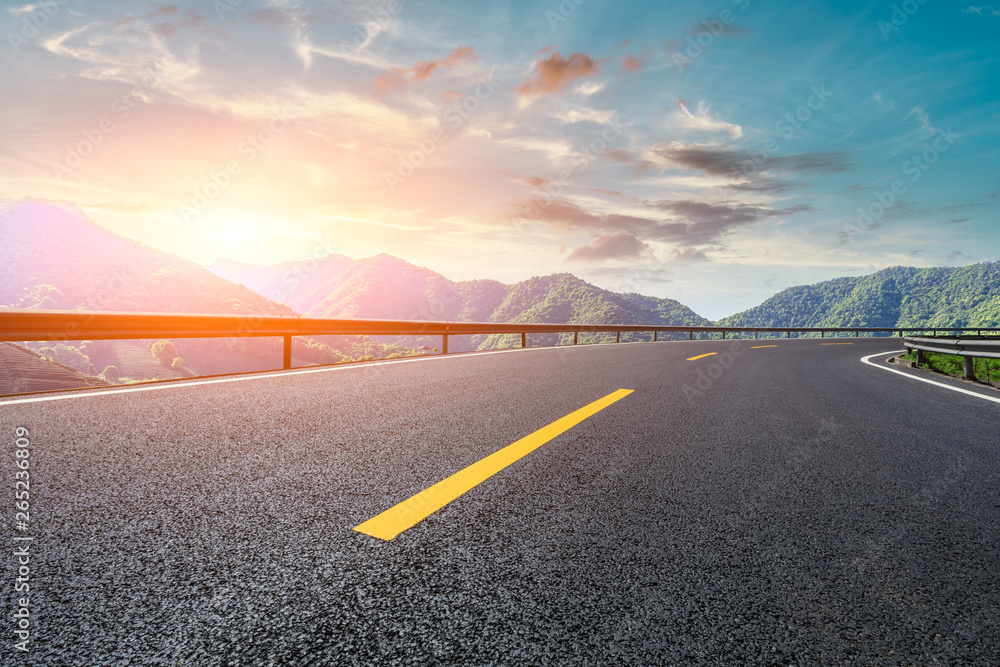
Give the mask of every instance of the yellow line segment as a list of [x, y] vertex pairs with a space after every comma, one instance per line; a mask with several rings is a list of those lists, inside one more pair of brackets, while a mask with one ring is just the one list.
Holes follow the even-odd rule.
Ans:
[[571, 428], [633, 392], [627, 389], [620, 389], [548, 425], [467, 467], [355, 527], [354, 530], [386, 541], [391, 540], [487, 479]]
[[699, 360], [700, 359], [718, 354], [717, 352], [711, 352], [686, 359], [689, 361]]
[[760, 346], [752, 346], [750, 349], [774, 348], [778, 347], [778, 345], [777, 345], [764, 345]]

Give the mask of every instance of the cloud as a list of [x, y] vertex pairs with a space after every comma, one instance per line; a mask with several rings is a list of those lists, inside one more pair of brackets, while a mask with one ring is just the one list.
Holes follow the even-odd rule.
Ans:
[[931, 123], [928, 114], [922, 105], [917, 105], [908, 112], [904, 118], [908, 118], [913, 115], [917, 120], [920, 129], [929, 135], [933, 135], [937, 132]]
[[684, 100], [678, 98], [678, 112], [673, 116], [673, 121], [676, 126], [690, 130], [710, 132], [726, 132], [734, 139], [738, 139], [743, 135], [741, 127], [721, 120], [712, 118], [709, 114], [709, 107], [700, 100], [696, 108], [696, 113], [692, 113], [688, 108]]
[[709, 261], [707, 255], [701, 250], [688, 247], [689, 248], [673, 249], [670, 252], [671, 257], [676, 260], [685, 262], [702, 261]]
[[455, 49], [443, 59], [436, 60], [422, 61], [407, 69], [394, 67], [384, 72], [377, 77], [374, 82], [377, 89], [384, 92], [394, 87], [404, 85], [407, 81], [418, 82], [425, 82], [438, 69], [448, 69], [455, 68], [466, 62], [475, 62], [478, 57], [472, 46], [462, 46]]
[[624, 60], [621, 66], [621, 72], [628, 71], [632, 73], [637, 73], [646, 63], [646, 58], [630, 54]]
[[145, 15], [147, 17], [168, 16], [178, 14], [180, 10], [179, 6], [175, 5], [153, 4], [153, 10]]
[[747, 173], [756, 173], [763, 169], [778, 169], [793, 172], [836, 173], [850, 170], [851, 166], [844, 152], [829, 151], [795, 154], [787, 156], [770, 156], [759, 162], [757, 158], [747, 153], [707, 146], [674, 144], [653, 149], [654, 153], [673, 163], [689, 169], [696, 169], [712, 175], [727, 177], [741, 177]]
[[807, 205], [799, 205], [784, 209], [774, 209], [764, 206], [737, 203], [733, 204], [723, 203], [711, 204], [689, 200], [667, 200], [654, 203], [652, 207], [666, 212], [686, 221], [660, 224], [657, 229], [658, 240], [668, 241], [683, 246], [701, 246], [719, 242], [723, 236], [737, 228], [770, 218], [786, 216], [813, 209]]
[[616, 234], [602, 236], [595, 240], [592, 244], [584, 245], [574, 249], [567, 258], [567, 261], [586, 261], [599, 262], [612, 259], [633, 259], [651, 253], [650, 245], [641, 241], [628, 232], [620, 231]]
[[983, 16], [1000, 16], [1000, 10], [991, 7], [983, 6], [976, 7], [970, 5], [967, 9], [963, 10], [963, 13], [974, 13]]
[[952, 218], [945, 220], [946, 224], [960, 224], [971, 221], [970, 218]]
[[548, 58], [537, 62], [533, 74], [529, 76], [525, 83], [516, 90], [524, 95], [551, 94], [559, 91], [574, 81], [595, 75], [599, 72], [599, 61], [595, 61], [588, 55], [584, 53], [575, 53], [565, 60], [558, 51]]
[[569, 227], [596, 231], [605, 234], [627, 233], [641, 240], [664, 242], [684, 247], [716, 245], [730, 232], [737, 228], [765, 220], [792, 215], [799, 212], [813, 210], [809, 205], [799, 205], [784, 209], [776, 209], [761, 205], [724, 202], [711, 204], [689, 200], [669, 200], [647, 203], [648, 208], [667, 215], [664, 220], [623, 214], [594, 214], [567, 200], [543, 200], [535, 198], [520, 210], [534, 212], [534, 218], [557, 227]]
[[781, 181], [774, 179], [765, 179], [755, 182], [748, 182], [726, 185], [725, 188], [742, 192], [750, 192], [774, 194], [783, 193], [795, 189], [805, 187], [805, 182], [791, 182]]

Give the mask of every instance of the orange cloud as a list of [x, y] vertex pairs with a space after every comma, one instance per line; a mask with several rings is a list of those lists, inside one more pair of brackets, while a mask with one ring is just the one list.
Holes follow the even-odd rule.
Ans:
[[578, 79], [596, 75], [599, 71], [599, 61], [594, 61], [586, 53], [575, 53], [565, 60], [558, 51], [546, 59], [538, 62], [533, 73], [522, 86], [518, 87], [517, 91], [523, 94], [547, 94], [556, 92]]
[[633, 73], [637, 72], [646, 63], [645, 58], [641, 58], [630, 54], [625, 60], [622, 65], [622, 71], [628, 70]]
[[465, 62], [475, 62], [478, 56], [472, 46], [463, 46], [457, 48], [444, 58], [439, 60], [422, 61], [409, 68], [393, 68], [384, 72], [374, 80], [375, 85], [382, 93], [393, 87], [405, 84], [408, 79], [415, 82], [424, 82], [439, 68], [454, 68]]

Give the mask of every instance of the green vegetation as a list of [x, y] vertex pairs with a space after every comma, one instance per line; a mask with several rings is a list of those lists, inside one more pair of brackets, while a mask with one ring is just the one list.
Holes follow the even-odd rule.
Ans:
[[152, 355], [158, 359], [163, 364], [167, 366], [172, 365], [172, 361], [179, 356], [176, 348], [172, 342], [168, 340], [161, 340], [153, 344], [151, 351]]
[[[964, 377], [964, 358], [959, 355], [953, 355], [930, 352], [923, 352], [923, 358], [924, 364], [919, 367], [929, 369], [940, 373], [958, 377]], [[973, 367], [976, 379], [1000, 387], [1000, 360], [980, 358], [974, 358]], [[908, 352], [900, 357], [916, 363], [916, 352]]]
[[1000, 327], [1000, 262], [988, 262], [968, 266], [918, 269], [910, 267], [891, 267], [868, 276], [841, 278], [816, 284], [786, 289], [758, 306], [718, 321], [723, 326], [773, 327], [794, 326], [866, 327], [980, 327], [987, 328]]

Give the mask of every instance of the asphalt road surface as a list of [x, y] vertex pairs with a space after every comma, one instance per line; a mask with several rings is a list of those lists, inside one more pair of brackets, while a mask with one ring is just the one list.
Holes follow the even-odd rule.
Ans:
[[[803, 340], [662, 342], [521, 350], [160, 385], [152, 390], [113, 389], [0, 401], [8, 526], [3, 555], [6, 614], [0, 624], [3, 665], [359, 665], [1000, 664], [999, 403], [888, 373], [860, 358], [901, 348], [898, 339]], [[633, 390], [495, 473], [389, 541], [353, 529], [453, 474], [620, 389]], [[16, 427], [30, 432], [30, 523], [19, 532], [14, 521]], [[16, 650], [18, 547], [29, 544], [29, 652]]]

